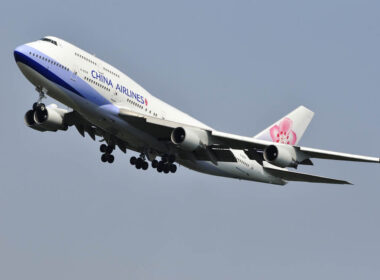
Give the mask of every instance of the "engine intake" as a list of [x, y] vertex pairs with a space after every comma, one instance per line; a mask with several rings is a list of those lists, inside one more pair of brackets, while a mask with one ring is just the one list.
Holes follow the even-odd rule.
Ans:
[[28, 110], [30, 111], [27, 111], [24, 117], [24, 120], [27, 126], [31, 128], [42, 132], [47, 131], [47, 130], [43, 128], [35, 122], [34, 117], [34, 113], [36, 113], [32, 110]]
[[193, 151], [197, 149], [198, 148], [202, 147], [202, 144], [206, 144], [207, 142], [207, 133], [203, 130], [184, 127], [177, 127], [172, 131], [171, 136], [171, 141], [182, 149], [188, 151]]
[[298, 162], [295, 160], [296, 156], [293, 147], [289, 146], [271, 145], [267, 147], [266, 147], [264, 151], [264, 159], [268, 162], [274, 165], [281, 167], [292, 167], [296, 168], [298, 166]]
[[67, 124], [64, 123], [64, 116], [67, 111], [63, 109], [57, 108], [56, 104], [52, 104], [46, 107], [44, 104], [39, 104], [34, 110], [30, 110], [25, 114], [24, 119], [27, 126], [40, 131], [48, 131], [67, 130], [68, 128]]

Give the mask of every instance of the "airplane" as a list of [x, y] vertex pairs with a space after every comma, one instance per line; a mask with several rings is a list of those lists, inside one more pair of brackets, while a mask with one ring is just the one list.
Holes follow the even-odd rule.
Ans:
[[[117, 147], [125, 154], [128, 149], [140, 153], [138, 157], [132, 156], [129, 161], [136, 169], [147, 170], [149, 165], [160, 173], [175, 173], [178, 165], [206, 174], [278, 185], [284, 185], [291, 181], [337, 184], [352, 184], [347, 181], [297, 172], [289, 168], [297, 169], [299, 165], [313, 165], [312, 158], [380, 163], [380, 158], [341, 153], [299, 146], [299, 142], [313, 117], [314, 113], [304, 106], [300, 106], [253, 137], [241, 136], [216, 130], [152, 95], [129, 77], [111, 65], [91, 54], [57, 37], [47, 36], [36, 41], [19, 46], [14, 51], [14, 58], [23, 75], [33, 84], [39, 95], [38, 99], [26, 113], [24, 118], [27, 126], [37, 131], [46, 132], [64, 131], [73, 125], [84, 138], [86, 132], [92, 139], [101, 138], [101, 161], [107, 163], [115, 162], [113, 152]], [[67, 106], [70, 110], [60, 108], [55, 104], [46, 105], [41, 101], [48, 96]]]

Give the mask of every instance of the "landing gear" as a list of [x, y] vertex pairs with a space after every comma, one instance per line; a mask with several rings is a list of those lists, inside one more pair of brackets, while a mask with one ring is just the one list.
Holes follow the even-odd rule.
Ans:
[[155, 158], [152, 162], [152, 164], [151, 164], [153, 168], [157, 168], [158, 166], [158, 162]]
[[170, 172], [175, 173], [177, 170], [177, 166], [175, 164], [171, 164], [170, 168]]
[[102, 144], [100, 147], [100, 151], [103, 153], [106, 153], [107, 149], [107, 145], [106, 144]]
[[42, 112], [43, 111], [46, 109], [45, 104], [41, 103], [42, 99], [46, 98], [47, 89], [46, 91], [46, 89], [41, 87], [42, 86], [38, 86], [35, 88], [39, 95], [38, 101], [34, 103], [32, 107], [34, 112], [39, 106], [39, 108]]
[[46, 98], [47, 89], [46, 91], [46, 89], [39, 86], [37, 87], [36, 88], [37, 93], [38, 91], [39, 97], [37, 101], [38, 102], [33, 103], [32, 108], [33, 113], [37, 111], [43, 112], [47, 109], [46, 108], [45, 104], [41, 102], [42, 100], [42, 99]]
[[[175, 160], [175, 156], [173, 155], [165, 155], [167, 156], [163, 156], [161, 160], [159, 161], [156, 159], [152, 160], [151, 164], [152, 168], [156, 168], [157, 172], [162, 173], [162, 172], [166, 174], [171, 173], [175, 173], [177, 170], [177, 166], [173, 163]], [[137, 170], [138, 169], [147, 170], [149, 166], [148, 162], [147, 162], [145, 154], [142, 153], [138, 158], [134, 156], [133, 155], [130, 159], [130, 164], [135, 166]]]
[[144, 161], [142, 165], [142, 169], [145, 170], [147, 170], [149, 166], [148, 162]]
[[30, 126], [35, 124], [36, 123], [34, 117], [37, 112], [38, 118], [38, 120], [44, 121], [47, 116], [46, 107], [45, 103], [41, 103], [41, 102], [43, 98], [46, 98], [45, 94], [48, 93], [46, 89], [40, 87], [36, 87], [36, 91], [39, 93], [39, 97], [37, 102], [33, 103], [32, 108], [32, 110], [30, 110], [26, 113], [25, 118], [26, 123]]
[[130, 159], [130, 163], [131, 165], [135, 165], [137, 160], [138, 159], [134, 156], [133, 155]]
[[145, 155], [143, 154], [141, 154], [139, 158], [134, 157], [134, 156], [130, 158], [130, 163], [131, 165], [135, 165], [136, 169], [140, 169], [147, 170], [149, 166], [148, 162], [145, 159]]
[[34, 111], [38, 109], [42, 111], [43, 111], [47, 108], [46, 107], [44, 103], [36, 102], [34, 102], [32, 107]]
[[104, 162], [113, 163], [115, 158], [114, 157], [112, 154], [114, 147], [104, 144], [103, 143], [100, 147], [100, 151], [103, 153], [101, 157], [101, 161]]
[[157, 169], [157, 172], [161, 173], [163, 172], [166, 174], [170, 173], [168, 172], [175, 173], [177, 170], [177, 166], [174, 164], [175, 160], [175, 156], [173, 155], [164, 155], [161, 159], [160, 161], [154, 160], [152, 162], [152, 167]]

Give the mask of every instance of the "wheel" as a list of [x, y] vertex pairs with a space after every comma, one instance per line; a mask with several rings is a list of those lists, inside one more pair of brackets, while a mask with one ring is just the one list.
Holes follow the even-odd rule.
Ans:
[[131, 165], [135, 165], [137, 160], [137, 158], [133, 156], [130, 158], [130, 161]]
[[157, 160], [153, 160], [152, 162], [152, 166], [153, 168], [157, 168], [158, 166], [158, 161]]
[[32, 107], [33, 111], [35, 111], [38, 105], [38, 103], [36, 102], [35, 103], [34, 102]]
[[157, 168], [160, 168], [162, 171], [164, 167], [164, 164], [161, 160], [160, 162], [159, 160]]
[[106, 153], [107, 149], [107, 145], [106, 144], [102, 144], [100, 147], [100, 151], [103, 153]]
[[114, 148], [110, 146], [106, 146], [106, 152], [110, 154], [112, 153], [114, 149], [112, 149]]
[[143, 161], [142, 168], [143, 170], [147, 170], [149, 166], [148, 163], [149, 162]]
[[114, 156], [112, 155], [108, 155], [108, 163], [113, 163], [114, 161]]
[[103, 162], [107, 162], [108, 158], [108, 155], [107, 154], [103, 154], [101, 157], [101, 161]]
[[39, 103], [38, 105], [37, 103], [36, 109], [39, 109], [41, 112], [46, 110], [46, 108], [45, 104], [41, 103]]
[[170, 172], [175, 173], [177, 169], [177, 166], [175, 164], [171, 164], [170, 167]]
[[168, 156], [168, 162], [171, 163], [175, 162], [175, 158], [176, 160], [175, 155], [172, 154]]
[[170, 171], [170, 165], [169, 164], [165, 164], [164, 167], [163, 171], [164, 171], [165, 174], [168, 174]]
[[142, 168], [143, 160], [142, 162], [141, 158], [138, 158], [135, 165], [136, 167], [136, 169], [141, 169]]
[[157, 168], [157, 170], [160, 174], [163, 170], [159, 165]]

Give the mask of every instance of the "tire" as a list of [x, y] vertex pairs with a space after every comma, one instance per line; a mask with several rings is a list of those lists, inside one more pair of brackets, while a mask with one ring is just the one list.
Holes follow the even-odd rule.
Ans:
[[160, 162], [159, 160], [157, 168], [160, 168], [161, 170], [161, 172], [164, 168], [164, 164], [161, 160]]
[[163, 170], [165, 174], [168, 174], [170, 171], [170, 165], [169, 164], [165, 164], [164, 169]]
[[46, 107], [44, 103], [41, 103], [37, 105], [37, 108], [42, 112], [46, 110]]
[[170, 167], [170, 171], [171, 173], [175, 173], [177, 170], [177, 166], [175, 164], [171, 164]]
[[34, 103], [33, 103], [32, 107], [33, 111], [35, 111], [38, 105], [38, 103], [36, 102]]
[[106, 152], [110, 154], [112, 153], [114, 149], [110, 146], [106, 146]]
[[131, 165], [135, 165], [137, 161], [137, 158], [133, 156], [130, 158], [130, 163]]
[[147, 170], [149, 166], [148, 162], [144, 161], [142, 165], [142, 169], [145, 170]]
[[114, 156], [112, 155], [108, 155], [108, 163], [113, 163], [114, 161]]
[[158, 161], [157, 160], [153, 160], [151, 165], [152, 165], [153, 168], [157, 168], [158, 166]]
[[163, 171], [161, 167], [159, 166], [158, 165], [157, 170], [160, 174], [162, 171]]
[[102, 153], [106, 153], [107, 149], [107, 145], [103, 144], [100, 146], [100, 150]]
[[138, 158], [135, 165], [136, 167], [136, 169], [141, 169], [142, 167], [142, 161], [138, 161], [140, 160]]
[[107, 154], [103, 154], [101, 157], [101, 161], [103, 162], [107, 162], [108, 160], [108, 155]]

